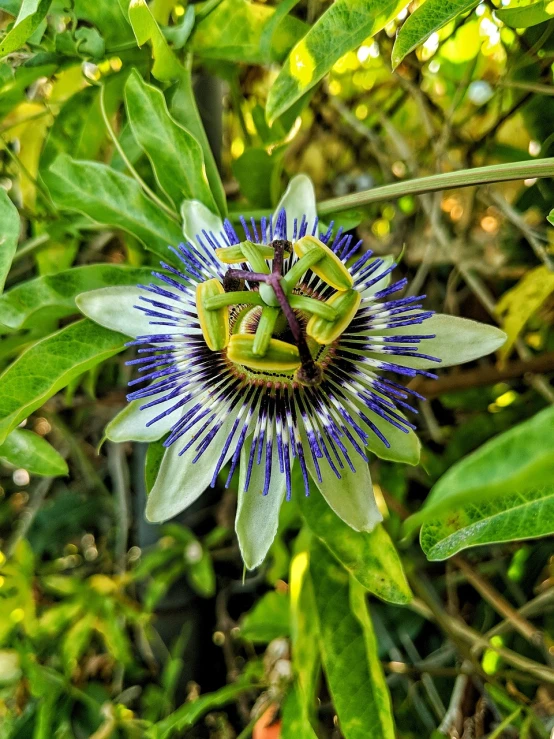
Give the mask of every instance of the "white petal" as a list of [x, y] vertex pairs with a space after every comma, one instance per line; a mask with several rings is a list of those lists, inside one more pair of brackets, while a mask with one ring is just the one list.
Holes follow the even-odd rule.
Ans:
[[471, 361], [491, 353], [503, 345], [507, 337], [503, 331], [493, 326], [470, 320], [442, 314], [436, 314], [419, 325], [367, 332], [369, 336], [381, 335], [385, 336], [402, 335], [419, 335], [434, 334], [436, 338], [423, 340], [419, 345], [419, 352], [441, 359], [440, 363], [418, 358], [393, 355], [381, 355], [369, 353], [367, 355], [381, 360], [416, 369], [441, 368]]
[[87, 317], [105, 327], [122, 333], [133, 338], [152, 333], [148, 317], [141, 311], [133, 306], [141, 304], [140, 297], [146, 293], [137, 287], [125, 286], [113, 286], [94, 290], [82, 293], [76, 297], [76, 303], [80, 311]]
[[272, 454], [272, 474], [267, 495], [262, 495], [265, 479], [265, 452], [259, 465], [254, 461], [248, 491], [244, 490], [251, 444], [245, 444], [241, 453], [238, 499], [235, 526], [244, 564], [250, 570], [260, 565], [264, 560], [277, 532], [279, 521], [279, 513], [286, 489], [285, 475], [280, 474], [277, 453], [277, 445], [273, 443]]
[[[174, 443], [165, 452], [156, 481], [148, 497], [146, 509], [146, 517], [149, 521], [157, 523], [172, 518], [192, 504], [202, 493], [210, 483], [219, 457], [237, 415], [233, 414], [225, 422], [208, 447], [197, 462], [193, 464], [198, 444], [193, 444], [183, 455], [179, 456], [180, 450], [184, 448], [189, 437], [185, 436]], [[226, 462], [231, 458], [235, 450], [235, 445], [231, 442], [226, 457]]]
[[[377, 506], [374, 494], [368, 465], [359, 455], [348, 440], [343, 437], [341, 439], [357, 472], [352, 472], [346, 463], [344, 468], [340, 469], [341, 479], [338, 479], [330, 467], [326, 459], [318, 460], [322, 476], [322, 482], [318, 481], [311, 454], [307, 451], [305, 456], [310, 475], [330, 507], [343, 521], [356, 531], [371, 531], [384, 519]], [[306, 441], [304, 448], [309, 449]]]
[[199, 201], [193, 200], [185, 200], [181, 207], [181, 213], [183, 221], [183, 230], [185, 238], [189, 241], [196, 243], [196, 237], [199, 233], [201, 237], [203, 230], [214, 233], [217, 237], [223, 229], [223, 223], [220, 217], [211, 212], [204, 204]]
[[148, 409], [140, 410], [140, 407], [168, 393], [159, 393], [159, 394], [133, 401], [114, 417], [105, 430], [106, 437], [113, 442], [135, 441], [148, 442], [155, 441], [163, 437], [182, 416], [193, 401], [174, 411], [148, 427], [145, 425], [151, 420], [159, 415], [165, 410], [170, 408], [178, 402], [178, 398], [167, 400]]
[[292, 178], [283, 196], [276, 209], [274, 218], [276, 218], [281, 209], [285, 208], [287, 215], [287, 238], [292, 241], [294, 230], [294, 220], [296, 219], [299, 226], [304, 214], [307, 220], [309, 233], [317, 215], [315, 193], [313, 185], [310, 179], [307, 175], [301, 174]]

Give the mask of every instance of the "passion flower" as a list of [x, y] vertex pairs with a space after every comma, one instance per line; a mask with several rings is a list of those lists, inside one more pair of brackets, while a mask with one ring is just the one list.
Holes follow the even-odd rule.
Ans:
[[[183, 204], [186, 242], [170, 249], [176, 259], [153, 272], [154, 282], [137, 288], [107, 288], [81, 295], [78, 302], [82, 311], [94, 320], [135, 337], [136, 357], [129, 362], [136, 370], [128, 397], [130, 405], [109, 424], [106, 433], [113, 440], [159, 440], [167, 448], [148, 500], [146, 514], [149, 521], [165, 521], [191, 504], [229, 465], [224, 480], [228, 487], [235, 472], [240, 467], [236, 529], [246, 565], [253, 568], [263, 560], [277, 529], [279, 510], [284, 497], [307, 494], [312, 480], [335, 512], [355, 530], [371, 531], [382, 518], [375, 503], [368, 466], [370, 452], [386, 459], [418, 464], [420, 445], [407, 414], [416, 413], [412, 399], [424, 399], [401, 383], [420, 375], [435, 377], [429, 370], [475, 359], [500, 347], [506, 338], [502, 330], [423, 309], [422, 297], [399, 297], [407, 280], [391, 281], [395, 261], [361, 250], [362, 242], [318, 223], [312, 185], [306, 176], [295, 177], [273, 216], [248, 223], [242, 218], [240, 233], [195, 201]], [[298, 468], [301, 490], [293, 486], [293, 467]]]

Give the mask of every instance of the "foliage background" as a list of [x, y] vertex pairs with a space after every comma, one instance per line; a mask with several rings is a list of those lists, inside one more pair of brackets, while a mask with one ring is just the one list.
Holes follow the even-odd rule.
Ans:
[[[545, 2], [509, 4], [517, 18], [495, 13], [497, 2], [400, 3], [354, 0], [249, 3], [242, 0], [212, 0], [187, 7], [171, 0], [127, 3], [0, 0], [0, 118], [1, 215], [0, 276], [6, 275], [6, 291], [0, 298], [0, 427], [4, 441], [0, 448], [0, 737], [257, 737], [385, 737], [396, 736], [547, 737], [553, 725], [552, 559], [554, 426], [553, 233], [546, 219], [552, 206], [553, 182], [534, 177], [536, 159], [552, 156], [554, 25]], [[424, 289], [431, 308], [504, 326], [511, 340], [499, 355], [447, 373], [416, 388], [431, 400], [420, 407], [421, 465], [412, 468], [373, 458], [370, 467], [386, 522], [379, 534], [360, 537], [326, 516], [317, 498], [284, 505], [280, 530], [263, 567], [245, 577], [233, 529], [236, 489], [210, 491], [175, 523], [159, 528], [144, 522], [145, 481], [155, 465], [156, 446], [102, 443], [104, 426], [123, 405], [129, 372], [123, 337], [77, 320], [76, 294], [107, 284], [137, 284], [180, 235], [178, 211], [182, 197], [204, 198], [231, 212], [271, 210], [294, 172], [309, 173], [321, 201], [437, 172], [527, 161], [526, 180], [388, 199], [336, 212], [336, 223], [357, 232], [377, 255], [394, 253], [415, 294]], [[164, 92], [171, 114], [192, 136], [177, 165], [183, 180], [168, 177], [176, 163], [158, 141], [150, 162], [123, 91], [131, 71]], [[413, 526], [423, 524], [421, 542], [403, 522], [429, 499]], [[212, 195], [195, 176], [204, 160]], [[415, 597], [408, 605], [403, 567]], [[206, 135], [194, 105], [192, 79]], [[498, 435], [476, 458], [470, 453]], [[344, 17], [356, 31], [344, 37]], [[290, 59], [302, 62], [293, 76]]]

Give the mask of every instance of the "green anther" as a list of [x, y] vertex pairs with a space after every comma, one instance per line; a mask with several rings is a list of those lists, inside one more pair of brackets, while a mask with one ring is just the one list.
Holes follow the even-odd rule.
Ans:
[[251, 305], [264, 305], [263, 300], [257, 291], [237, 291], [227, 292], [223, 294], [218, 294], [203, 301], [204, 308], [209, 311], [217, 310], [225, 306], [248, 304]]
[[248, 241], [244, 242], [241, 242], [240, 246], [245, 259], [251, 266], [255, 272], [269, 274], [270, 271], [266, 261], [261, 252], [261, 248], [266, 248]]
[[353, 288], [347, 291], [335, 293], [325, 304], [333, 307], [337, 313], [337, 318], [333, 321], [328, 321], [314, 314], [308, 323], [306, 330], [307, 334], [314, 339], [321, 345], [328, 345], [334, 342], [347, 328], [353, 319], [359, 307], [361, 300], [361, 294]]
[[325, 257], [325, 252], [313, 249], [297, 261], [287, 273], [284, 278], [289, 286], [292, 288], [297, 284], [308, 270], [315, 264]]
[[319, 316], [328, 321], [334, 321], [337, 317], [337, 311], [328, 303], [312, 298], [300, 295], [293, 294], [288, 297], [290, 306], [294, 309], [300, 310]]
[[[272, 307], [278, 307], [280, 304], [278, 299], [272, 286], [266, 283], [259, 283], [259, 293], [265, 304]], [[279, 281], [286, 296], [291, 288], [290, 287], [283, 277]]]
[[300, 258], [315, 250], [323, 251], [324, 256], [311, 266], [312, 271], [324, 281], [337, 290], [342, 291], [350, 289], [353, 285], [353, 279], [349, 272], [334, 252], [314, 236], [306, 235], [294, 244], [293, 248], [296, 255]]
[[[244, 253], [242, 249], [242, 244], [238, 244], [227, 247], [219, 248], [215, 250], [215, 253], [220, 262], [231, 265], [235, 265], [247, 261]], [[262, 244], [254, 244], [260, 256], [264, 259], [272, 259], [274, 255], [274, 251], [272, 247]]]
[[263, 357], [256, 355], [253, 350], [255, 335], [251, 334], [234, 334], [230, 340], [227, 352], [228, 359], [237, 364], [256, 370], [275, 373], [285, 372], [294, 370], [302, 365], [297, 347], [281, 340], [271, 338]]
[[206, 301], [215, 296], [224, 295], [224, 289], [220, 282], [215, 278], [199, 284], [196, 289], [196, 305], [201, 329], [205, 340], [210, 350], [215, 351], [223, 349], [228, 345], [230, 336], [229, 323], [229, 311], [226, 305], [216, 310], [206, 308]]
[[253, 354], [261, 357], [265, 355], [272, 338], [276, 323], [280, 313], [280, 308], [266, 306], [262, 310], [256, 331], [252, 349]]

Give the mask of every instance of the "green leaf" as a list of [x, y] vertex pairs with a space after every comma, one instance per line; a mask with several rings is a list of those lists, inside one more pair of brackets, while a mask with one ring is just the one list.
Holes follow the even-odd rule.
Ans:
[[[302, 22], [290, 17], [280, 17], [277, 22], [278, 32], [274, 24], [275, 9], [259, 3], [242, 0], [223, 0], [214, 10], [197, 24], [192, 39], [193, 50], [202, 58], [257, 64], [280, 60], [298, 40], [307, 27]], [[265, 31], [269, 26], [269, 43], [262, 43]]]
[[144, 472], [146, 491], [149, 495], [154, 484], [158, 474], [165, 451], [162, 439], [157, 440], [149, 443], [146, 454]]
[[145, 268], [135, 268], [122, 265], [104, 264], [94, 264], [67, 270], [51, 275], [40, 277], [20, 283], [0, 297], [0, 323], [14, 330], [30, 327], [38, 316], [56, 319], [73, 314], [78, 311], [75, 300], [80, 293], [109, 286], [120, 285], [137, 285], [151, 280], [151, 271]]
[[174, 53], [170, 48], [162, 32], [148, 6], [144, 0], [130, 0], [128, 8], [128, 17], [134, 32], [138, 45], [142, 46], [150, 40], [154, 62], [152, 69], [152, 75], [161, 81], [169, 81], [177, 79], [182, 74], [183, 70]]
[[498, 543], [547, 536], [554, 533], [554, 485], [497, 496], [483, 502], [479, 501], [451, 510], [447, 513], [426, 522], [422, 528], [420, 538], [422, 548], [429, 560], [443, 560], [466, 548], [484, 544]]
[[52, 1], [53, 0], [23, 0], [21, 7], [12, 29], [6, 34], [0, 43], [0, 58], [20, 49], [38, 28], [45, 18]]
[[290, 633], [289, 600], [288, 594], [272, 591], [265, 594], [258, 600], [253, 608], [243, 618], [240, 625], [241, 638], [257, 643], [266, 644], [279, 637], [288, 637]]
[[308, 90], [314, 86], [331, 68], [336, 61], [345, 54], [379, 31], [401, 11], [407, 4], [406, 0], [337, 0], [323, 14], [291, 51], [269, 93], [267, 105], [267, 116], [270, 124], [283, 113]]
[[372, 739], [394, 739], [395, 735], [389, 696], [378, 655], [376, 641], [365, 601], [365, 593], [358, 583], [349, 576], [320, 543], [314, 540], [310, 551], [310, 573], [313, 583], [319, 626], [319, 639], [325, 673], [339, 721], [339, 728], [345, 739], [367, 739], [370, 726]]
[[291, 562], [289, 582], [290, 604], [291, 639], [292, 656], [295, 679], [293, 694], [284, 706], [282, 735], [284, 739], [296, 739], [296, 737], [311, 739], [316, 735], [310, 725], [315, 721], [316, 703], [321, 662], [318, 640], [317, 612], [311, 579], [308, 574], [309, 552], [312, 537], [307, 529], [303, 529], [295, 542], [295, 554]]
[[129, 77], [125, 89], [125, 96], [127, 112], [133, 134], [137, 142], [149, 158], [160, 187], [173, 202], [177, 210], [184, 199], [194, 199], [202, 202], [211, 210], [215, 212], [216, 208], [209, 186], [205, 170], [202, 148], [192, 135], [170, 116], [162, 91], [145, 83], [135, 69]]
[[240, 694], [252, 688], [251, 683], [244, 678], [232, 684], [228, 685], [215, 692], [206, 694], [182, 705], [174, 712], [157, 723], [155, 728], [156, 734], [156, 739], [168, 739], [175, 736], [174, 732], [183, 730], [194, 725], [205, 713], [222, 707], [236, 699]]
[[401, 27], [396, 37], [391, 56], [393, 69], [397, 67], [404, 58], [408, 54], [418, 46], [424, 43], [431, 34], [439, 30], [453, 19], [477, 6], [481, 0], [428, 0], [416, 9], [407, 19]]
[[20, 223], [18, 211], [3, 188], [0, 188], [0, 294], [2, 293], [18, 243], [20, 230]]
[[530, 5], [520, 7], [495, 9], [495, 14], [503, 23], [512, 28], [527, 28], [551, 20], [554, 16], [554, 7], [550, 0], [541, 0]]
[[0, 444], [4, 442], [10, 432], [31, 413], [75, 378], [123, 349], [125, 339], [121, 334], [105, 329], [87, 320], [83, 320], [72, 324], [32, 345], [0, 376], [0, 384], [2, 391], [0, 398]]
[[76, 18], [87, 21], [97, 27], [108, 44], [113, 44], [117, 46], [127, 42], [133, 38], [132, 30], [119, 4], [116, 0], [96, 0], [92, 2], [89, 0], [74, 0], [74, 12]]
[[28, 430], [14, 429], [0, 446], [0, 459], [18, 468], [24, 468], [32, 474], [50, 477], [63, 476], [68, 474], [68, 467], [63, 457], [42, 437]]
[[279, 521], [279, 513], [285, 494], [286, 487], [285, 476], [278, 472], [278, 463], [277, 446], [273, 444], [272, 474], [267, 495], [263, 495], [265, 479], [265, 456], [259, 465], [254, 459], [248, 491], [245, 490], [246, 478], [251, 445], [246, 442], [241, 451], [237, 509], [235, 527], [244, 564], [250, 570], [260, 565], [264, 560], [277, 532]]
[[205, 162], [207, 178], [220, 215], [225, 216], [227, 212], [226, 196], [223, 187], [217, 164], [204, 128], [198, 109], [192, 86], [191, 75], [191, 58], [189, 58], [187, 64], [171, 97], [170, 104], [170, 114], [191, 133], [202, 148]]
[[97, 162], [77, 161], [62, 153], [55, 161], [50, 170], [49, 188], [56, 204], [62, 209], [75, 210], [88, 216], [97, 222], [122, 229], [139, 239], [148, 249], [167, 260], [169, 256], [168, 245], [176, 245], [182, 241], [182, 234], [179, 225], [163, 213], [144, 193], [136, 181], [111, 169], [105, 165]]
[[299, 494], [298, 499], [301, 512], [309, 528], [328, 548], [332, 553], [363, 587], [386, 601], [399, 604], [407, 604], [411, 599], [411, 592], [406, 579], [399, 556], [389, 536], [383, 526], [377, 526], [371, 533], [355, 531], [334, 514], [317, 489], [312, 486], [309, 498]]
[[528, 420], [497, 436], [452, 466], [433, 487], [422, 510], [408, 519], [407, 524], [408, 529], [435, 518], [443, 512], [480, 499], [486, 494], [487, 500], [495, 496], [541, 486], [550, 482], [554, 468], [554, 407], [548, 407]]

